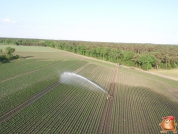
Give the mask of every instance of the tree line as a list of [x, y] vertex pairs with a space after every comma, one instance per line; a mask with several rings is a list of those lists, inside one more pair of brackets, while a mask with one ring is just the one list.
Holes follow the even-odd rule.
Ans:
[[0, 38], [0, 43], [3, 44], [12, 44], [19, 45], [32, 46], [30, 45], [37, 46], [46, 46], [51, 47], [70, 52], [100, 59], [116, 63], [120, 63], [124, 65], [137, 67], [146, 70], [153, 68], [158, 69], [160, 68], [165, 69], [177, 68], [178, 66], [178, 45], [170, 45], [164, 44], [166, 45], [158, 44], [150, 44], [128, 43], [122, 43], [100, 42], [92, 42], [78, 41], [56, 40], [33, 39], [31, 39], [9, 38]]

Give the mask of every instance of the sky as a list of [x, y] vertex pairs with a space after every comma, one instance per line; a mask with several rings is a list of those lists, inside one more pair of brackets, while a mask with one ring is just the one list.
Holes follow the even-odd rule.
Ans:
[[178, 44], [178, 0], [0, 0], [0, 37], [27, 38], [47, 39], [62, 40], [96, 41], [101, 42], [113, 42], [136, 43], [143, 43], [166, 44]]

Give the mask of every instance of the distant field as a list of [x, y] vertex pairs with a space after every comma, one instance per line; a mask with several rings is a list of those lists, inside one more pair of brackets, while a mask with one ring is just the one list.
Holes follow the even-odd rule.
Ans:
[[58, 50], [56, 49], [51, 48], [47, 47], [35, 46], [23, 46], [9, 45], [0, 45], [0, 48], [4, 49], [3, 50], [7, 47], [10, 47], [15, 48], [16, 51], [31, 52], [58, 52]]
[[[37, 133], [76, 134], [108, 134], [153, 134], [160, 133], [161, 129], [159, 124], [163, 120], [160, 118], [173, 115], [177, 123], [178, 115], [178, 82], [150, 74], [124, 67], [119, 67], [114, 64], [100, 61], [70, 53], [49, 48], [44, 48], [50, 50], [42, 51], [43, 47], [35, 50], [36, 46], [29, 49], [32, 51], [27, 51], [29, 48], [18, 46], [19, 50], [15, 54], [23, 55], [24, 59], [0, 65], [0, 133], [20, 133], [24, 134], [29, 133], [39, 134]], [[71, 78], [70, 76], [66, 77], [63, 82], [60, 75], [66, 72], [72, 72], [86, 78], [91, 81], [89, 82], [78, 77]], [[12, 109], [24, 103], [29, 101], [28, 105], [19, 110], [17, 109], [13, 110]], [[35, 97], [37, 94], [44, 92], [40, 97]], [[11, 109], [12, 112], [9, 116], [5, 117]], [[98, 88], [95, 84], [101, 87], [105, 92]], [[107, 99], [108, 92], [112, 97]], [[20, 51], [23, 47], [24, 51]]]
[[171, 70], [162, 70], [154, 71], [152, 72], [156, 73], [167, 76], [172, 77], [178, 78], [178, 69], [173, 69]]

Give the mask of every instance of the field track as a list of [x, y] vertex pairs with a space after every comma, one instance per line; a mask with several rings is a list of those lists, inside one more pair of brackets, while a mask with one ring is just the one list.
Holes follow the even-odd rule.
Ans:
[[[106, 129], [105, 133], [108, 134], [109, 134], [109, 127], [111, 115], [112, 112], [113, 102], [115, 90], [115, 86], [118, 69], [117, 65], [114, 73], [113, 81], [114, 82], [110, 84], [110, 87], [108, 93], [111, 94], [112, 98], [110, 98], [106, 99], [106, 100], [103, 111], [100, 122], [98, 132], [98, 134], [101, 134], [104, 127], [103, 128], [104, 124], [104, 119], [108, 118], [107, 119], [106, 125]], [[106, 114], [106, 110], [107, 112], [108, 103], [110, 107], [109, 108], [109, 112], [107, 116]]]
[[110, 84], [114, 85], [110, 87], [112, 87], [110, 93], [112, 96], [112, 98], [110, 100], [110, 105], [109, 109], [108, 116], [106, 124], [106, 130], [105, 134], [109, 134], [109, 128], [111, 117], [113, 105], [114, 99], [115, 90], [116, 86], [117, 76], [118, 68], [116, 68], [114, 75], [114, 78], [113, 82], [115, 82]]
[[[35, 69], [31, 71], [26, 72], [22, 74], [16, 75], [11, 77], [0, 81], [0, 83], [5, 82], [25, 75], [28, 75], [29, 74], [40, 70], [46, 68], [47, 67], [53, 66], [53, 65], [58, 64], [59, 62], [57, 62]], [[61, 62], [61, 61], [60, 61]]]
[[[9, 111], [1, 116], [0, 117], [0, 123], [5, 121], [10, 118], [10, 117], [14, 115], [19, 111], [23, 109], [31, 104], [37, 100], [50, 91], [54, 88], [61, 84], [58, 80], [57, 82], [54, 83], [40, 92], [30, 98], [26, 101], [14, 108]], [[73, 72], [76, 73], [80, 71], [89, 65], [91, 63], [88, 63], [82, 66]], [[38, 69], [34, 70], [37, 71], [37, 70]], [[52, 63], [55, 64], [57, 63]], [[25, 72], [24, 75], [26, 74]]]

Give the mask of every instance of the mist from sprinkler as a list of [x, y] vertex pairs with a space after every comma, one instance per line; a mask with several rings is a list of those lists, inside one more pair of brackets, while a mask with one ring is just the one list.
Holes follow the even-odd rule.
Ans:
[[65, 72], [61, 75], [60, 80], [60, 82], [65, 83], [72, 84], [71, 78], [73, 81], [78, 81], [76, 82], [81, 83], [83, 79], [83, 81], [86, 81], [88, 82], [99, 89], [105, 93], [109, 94], [108, 93], [105, 89], [104, 89], [95, 83], [88, 79], [80, 75], [73, 73], [69, 72]]

